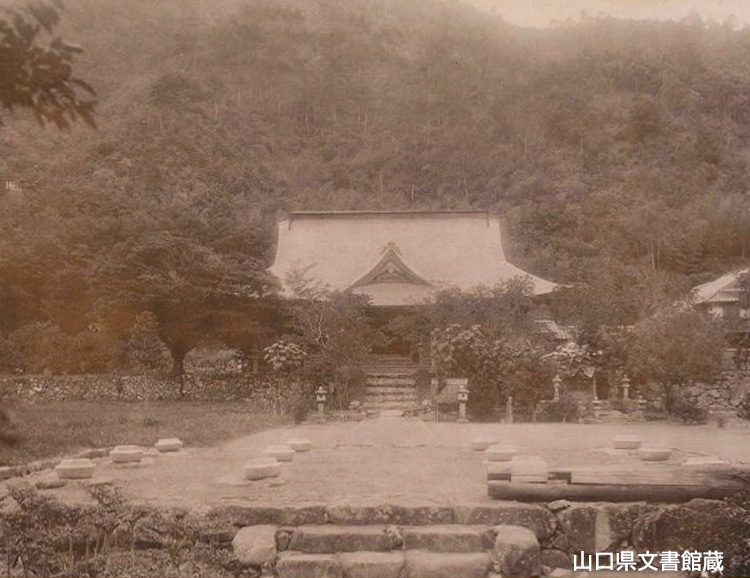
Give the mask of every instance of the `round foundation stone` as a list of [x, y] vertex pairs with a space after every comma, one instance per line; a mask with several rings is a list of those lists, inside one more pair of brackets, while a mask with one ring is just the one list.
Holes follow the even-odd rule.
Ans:
[[244, 477], [248, 480], [259, 480], [274, 477], [278, 477], [281, 473], [281, 463], [273, 457], [268, 457], [264, 458], [258, 458], [250, 460], [243, 466]]
[[296, 452], [306, 452], [310, 450], [312, 446], [311, 440], [304, 438], [291, 438], [286, 440], [286, 445]]
[[672, 451], [670, 448], [658, 447], [641, 447], [638, 451], [638, 456], [641, 461], [666, 461], [670, 458]]
[[60, 479], [86, 479], [92, 477], [96, 465], [90, 459], [84, 458], [71, 458], [69, 459], [63, 459], [55, 468], [56, 473]]
[[478, 438], [480, 437], [471, 439], [470, 444], [472, 451], [486, 451], [488, 448], [496, 443], [496, 440], [491, 438]]
[[516, 455], [517, 451], [513, 448], [508, 446], [493, 445], [485, 450], [485, 456], [488, 462], [508, 462]]
[[143, 448], [133, 445], [123, 445], [117, 446], [112, 450], [111, 450], [109, 455], [114, 463], [124, 463], [139, 462], [142, 458], [145, 452]]
[[280, 462], [290, 462], [294, 459], [295, 452], [289, 445], [285, 445], [268, 446], [263, 452], [266, 456], [274, 458]]
[[179, 451], [183, 447], [183, 443], [180, 439], [176, 438], [161, 438], [155, 445], [156, 449], [161, 452], [175, 452]]
[[612, 442], [615, 449], [634, 450], [640, 448], [643, 442], [638, 437], [630, 435], [621, 435], [613, 438]]

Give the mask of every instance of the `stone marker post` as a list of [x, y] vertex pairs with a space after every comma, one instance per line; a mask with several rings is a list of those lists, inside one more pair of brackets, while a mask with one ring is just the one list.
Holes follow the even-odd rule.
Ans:
[[555, 375], [553, 379], [553, 401], [559, 401], [560, 397], [560, 388], [562, 380], [559, 375]]
[[319, 387], [316, 391], [316, 397], [318, 413], [319, 415], [323, 415], [325, 410], [326, 395], [326, 391], [323, 386], [319, 386]]
[[622, 382], [623, 393], [623, 397], [624, 401], [629, 399], [629, 395], [630, 381], [627, 375], [625, 375]]
[[464, 423], [468, 421], [466, 417], [466, 405], [468, 400], [469, 390], [466, 383], [461, 383], [459, 386], [457, 395], [459, 404], [459, 422]]
[[600, 418], [600, 414], [602, 402], [597, 398], [594, 398], [593, 402], [592, 400], [593, 416], [594, 420], [598, 421]]
[[507, 401], [506, 409], [507, 423], [511, 423], [511, 425], [514, 421], [513, 410], [513, 396], [508, 396]]

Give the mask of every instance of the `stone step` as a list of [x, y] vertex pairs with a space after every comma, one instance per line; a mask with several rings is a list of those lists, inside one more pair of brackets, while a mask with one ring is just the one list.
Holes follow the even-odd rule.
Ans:
[[366, 394], [376, 395], [399, 394], [412, 394], [416, 395], [416, 388], [412, 386], [411, 387], [407, 386], [370, 386], [366, 387]]
[[414, 578], [484, 578], [489, 575], [492, 564], [490, 555], [486, 553], [436, 553], [414, 550], [406, 552], [382, 553], [365, 552], [334, 554], [308, 554], [296, 552], [281, 552], [275, 566], [275, 575], [282, 578], [397, 578], [404, 575]]
[[294, 529], [287, 550], [311, 554], [366, 551], [377, 552], [385, 552], [397, 550], [419, 550], [435, 552], [455, 552], [459, 553], [484, 552], [492, 549], [494, 536], [489, 526], [470, 526], [452, 524], [446, 525], [412, 526], [397, 528], [393, 526], [377, 525], [370, 526], [332, 525], [300, 526]]
[[456, 552], [461, 553], [484, 552], [493, 548], [494, 536], [489, 527], [481, 526], [442, 525], [444, 526], [427, 526], [407, 527], [402, 529], [403, 543], [404, 550], [421, 550], [439, 552]]
[[362, 552], [342, 553], [337, 556], [345, 578], [400, 578], [405, 575], [405, 557], [402, 551], [394, 552]]
[[389, 531], [387, 526], [341, 526], [325, 525], [323, 526], [301, 526], [295, 529], [288, 547], [289, 551], [297, 551], [307, 553], [319, 553], [356, 552], [361, 551], [384, 552], [401, 549], [402, 539], [398, 532]]
[[488, 553], [438, 553], [415, 550], [405, 551], [406, 571], [408, 578], [483, 578], [489, 575], [492, 565], [491, 558]]
[[414, 409], [419, 405], [415, 402], [399, 401], [389, 402], [391, 401], [384, 401], [386, 402], [370, 403], [365, 402], [363, 405], [363, 409], [390, 410], [401, 410]]
[[369, 375], [366, 380], [367, 386], [374, 386], [397, 387], [404, 386], [415, 387], [415, 381], [411, 376], [395, 375], [391, 376], [377, 375]]
[[282, 552], [278, 557], [275, 566], [275, 575], [279, 578], [343, 578], [343, 570], [340, 562], [337, 556], [333, 554], [308, 554], [296, 552]]
[[365, 400], [370, 402], [377, 403], [383, 401], [415, 401], [418, 399], [416, 393], [412, 392], [394, 393], [374, 394], [367, 392], [365, 396]]

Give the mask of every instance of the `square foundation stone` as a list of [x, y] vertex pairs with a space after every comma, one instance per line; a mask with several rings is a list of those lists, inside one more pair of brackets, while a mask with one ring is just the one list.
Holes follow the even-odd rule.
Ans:
[[280, 462], [289, 462], [293, 461], [294, 456], [295, 452], [290, 446], [286, 445], [276, 445], [274, 446], [270, 446], [263, 450], [263, 454], [269, 457], [273, 457]]
[[653, 462], [654, 461], [667, 461], [671, 457], [672, 451], [670, 448], [660, 447], [641, 447], [638, 451], [638, 456], [641, 461]]
[[492, 462], [509, 462], [516, 455], [517, 451], [513, 448], [508, 446], [493, 445], [486, 449], [485, 453], [486, 460]]
[[176, 438], [164, 438], [159, 440], [155, 445], [156, 449], [161, 452], [175, 452], [179, 451], [183, 447], [183, 443], [180, 439]]
[[272, 457], [265, 457], [250, 460], [242, 467], [245, 479], [254, 481], [274, 477], [278, 477], [281, 473], [282, 467], [279, 461]]
[[86, 479], [92, 477], [96, 465], [90, 459], [84, 458], [71, 458], [62, 460], [55, 468], [56, 473], [60, 479]]
[[630, 435], [622, 435], [614, 437], [612, 441], [614, 449], [633, 450], [637, 449], [641, 447], [642, 443], [641, 439], [636, 436]]
[[312, 444], [310, 440], [305, 438], [290, 438], [286, 440], [286, 445], [296, 452], [307, 452], [312, 448]]
[[524, 483], [547, 483], [548, 479], [548, 466], [543, 458], [536, 456], [516, 456], [511, 459], [511, 482]]
[[111, 450], [109, 455], [114, 463], [126, 463], [139, 462], [144, 455], [145, 451], [143, 448], [133, 445], [123, 445], [117, 446], [112, 450]]

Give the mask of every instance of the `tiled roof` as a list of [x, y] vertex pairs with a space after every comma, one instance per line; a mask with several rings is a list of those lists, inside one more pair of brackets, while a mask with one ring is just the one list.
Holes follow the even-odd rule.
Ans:
[[731, 303], [739, 301], [740, 297], [740, 277], [744, 274], [750, 273], [750, 268], [746, 268], [725, 275], [713, 281], [698, 286], [693, 289], [691, 293], [694, 304], [725, 303]]
[[435, 212], [376, 212], [369, 212], [295, 213], [279, 223], [276, 259], [270, 270], [284, 285], [287, 275], [294, 270], [306, 271], [306, 275], [333, 290], [343, 290], [351, 287], [357, 292], [370, 295], [374, 305], [404, 305], [421, 303], [437, 290], [453, 287], [465, 290], [481, 285], [492, 286], [519, 276], [529, 276], [535, 294], [549, 293], [557, 286], [553, 283], [528, 274], [505, 259], [500, 232], [500, 219], [477, 211]]

